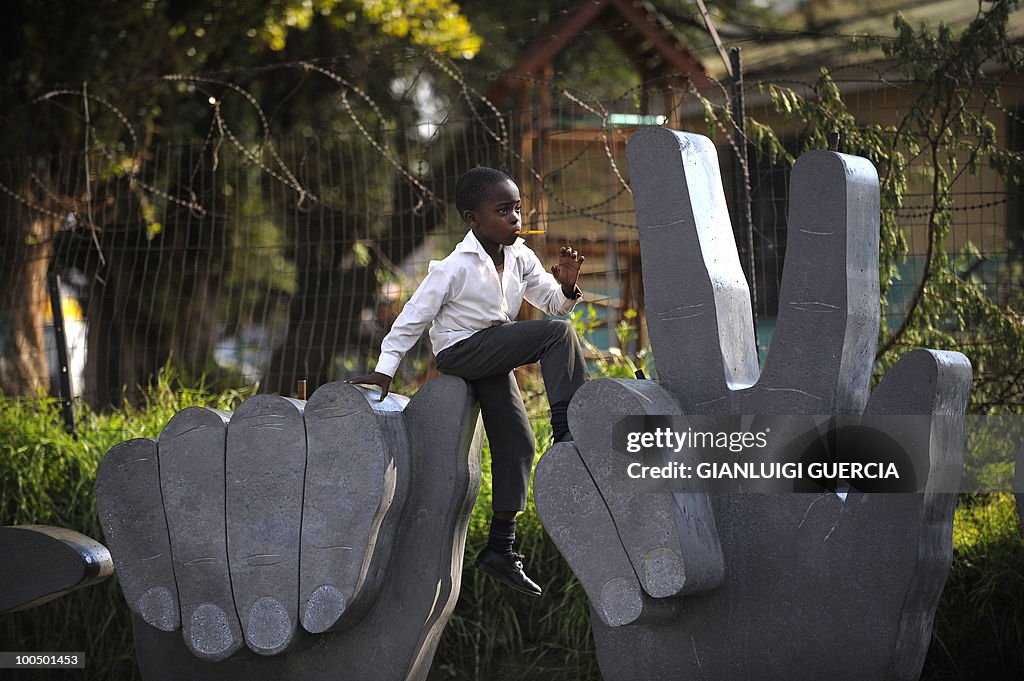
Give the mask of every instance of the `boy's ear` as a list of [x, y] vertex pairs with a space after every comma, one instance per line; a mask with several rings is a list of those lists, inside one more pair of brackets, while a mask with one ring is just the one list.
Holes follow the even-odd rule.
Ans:
[[468, 209], [463, 212], [462, 216], [466, 224], [472, 227], [476, 221], [475, 211], [471, 209]]

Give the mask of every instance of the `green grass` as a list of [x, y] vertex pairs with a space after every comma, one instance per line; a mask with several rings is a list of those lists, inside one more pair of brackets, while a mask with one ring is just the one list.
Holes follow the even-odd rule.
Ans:
[[[174, 413], [188, 406], [199, 405], [229, 409], [245, 395], [235, 390], [212, 396], [201, 389], [172, 388], [173, 380], [164, 374], [156, 387], [148, 391], [141, 406], [105, 414], [94, 413], [83, 405], [77, 405], [77, 440], [65, 432], [54, 400], [0, 398], [0, 525], [41, 524], [70, 528], [103, 541], [92, 492], [98, 463], [107, 450], [117, 443], [135, 437], [155, 437]], [[34, 652], [85, 651], [87, 663], [86, 671], [61, 673], [60, 678], [107, 679], [115, 681], [139, 679], [134, 659], [128, 610], [114, 578], [27, 611], [0, 615], [0, 650]], [[18, 680], [54, 678], [44, 670], [19, 670]]]
[[954, 560], [935, 619], [932, 642], [922, 678], [928, 681], [968, 681], [1024, 679], [1024, 548], [1013, 495], [1008, 494], [986, 494], [961, 497], [954, 520]]
[[[430, 680], [545, 681], [580, 681], [598, 679], [585, 595], [544, 531], [531, 502], [518, 524], [520, 550], [528, 556], [528, 573], [546, 588], [543, 598], [533, 599], [503, 587], [471, 568], [472, 559], [486, 541], [490, 515], [490, 458], [485, 445], [481, 491], [470, 520], [460, 598], [436, 654]], [[245, 395], [234, 390], [213, 395], [201, 389], [183, 389], [165, 375], [140, 406], [102, 415], [79, 406], [77, 441], [63, 431], [55, 403], [37, 399], [0, 398], [0, 517], [3, 525], [34, 523], [64, 526], [101, 540], [92, 488], [97, 464], [109, 447], [131, 437], [155, 437], [173, 414], [191, 404], [231, 409]], [[933, 642], [922, 679], [933, 681], [1024, 678], [1024, 551], [1012, 497], [1008, 495], [963, 496], [956, 513], [953, 566], [936, 616]], [[128, 610], [114, 578], [29, 611], [0, 616], [0, 650], [40, 651], [85, 651], [89, 667], [82, 675], [62, 674], [61, 679], [137, 680]], [[542, 390], [530, 385], [524, 391], [540, 451], [544, 450], [550, 435]], [[26, 671], [17, 676], [22, 681], [54, 677]]]
[[[467, 538], [461, 591], [458, 603], [441, 640], [430, 677], [431, 681], [446, 679], [493, 681], [516, 681], [530, 679], [581, 681], [599, 678], [590, 631], [586, 599], [581, 587], [542, 528], [530, 495], [527, 508], [517, 521], [517, 548], [526, 555], [528, 574], [546, 589], [541, 599], [529, 597], [502, 586], [472, 567], [472, 560], [486, 543], [491, 512], [491, 496], [489, 447], [484, 443], [481, 491], [472, 514]], [[539, 450], [544, 451], [550, 439], [550, 427], [544, 418], [531, 418]]]

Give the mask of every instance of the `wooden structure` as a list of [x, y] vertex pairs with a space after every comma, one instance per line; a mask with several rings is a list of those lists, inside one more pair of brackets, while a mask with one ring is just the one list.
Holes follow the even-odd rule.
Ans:
[[646, 0], [592, 0], [573, 9], [553, 28], [549, 37], [536, 43], [525, 51], [515, 65], [495, 81], [487, 93], [491, 101], [502, 102], [508, 94], [522, 93], [531, 78], [549, 78], [551, 65], [555, 57], [578, 39], [587, 30], [594, 27], [605, 30], [647, 84], [667, 76], [683, 80], [688, 79], [700, 88], [710, 83], [703, 64], [686, 47], [683, 39], [674, 29], [671, 23]]
[[[702, 89], [713, 82], [700, 60], [687, 47], [683, 38], [654, 6], [645, 0], [594, 0], [575, 7], [554, 26], [548, 37], [531, 44], [510, 69], [494, 80], [486, 96], [501, 109], [520, 112], [511, 122], [516, 129], [518, 167], [513, 168], [524, 195], [526, 227], [546, 231], [546, 236], [531, 239], [531, 245], [546, 262], [557, 257], [558, 248], [567, 241], [579, 246], [588, 256], [582, 284], [610, 333], [594, 338], [601, 349], [616, 345], [613, 331], [625, 309], [643, 310], [639, 247], [628, 184], [625, 143], [635, 126], [654, 123], [678, 124], [682, 95], [693, 88]], [[608, 59], [625, 58], [640, 77], [639, 111], [628, 115], [629, 123], [595, 117], [590, 124], [553, 117], [552, 84], [555, 59], [570, 46], [598, 30], [614, 42], [622, 53]], [[640, 315], [638, 347], [646, 346], [646, 332]], [[587, 217], [598, 212], [615, 216], [615, 220]], [[548, 197], [556, 194], [566, 202], [552, 205]], [[540, 314], [525, 305], [523, 317]], [[594, 171], [587, 173], [587, 153], [596, 155], [589, 161]], [[585, 210], [598, 199], [602, 210]], [[600, 197], [587, 195], [587, 190], [596, 190]]]

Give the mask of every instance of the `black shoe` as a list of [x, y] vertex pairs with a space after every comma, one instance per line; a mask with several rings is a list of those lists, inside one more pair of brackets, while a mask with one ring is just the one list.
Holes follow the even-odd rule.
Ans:
[[485, 547], [478, 556], [475, 562], [475, 567], [486, 574], [495, 578], [514, 589], [532, 596], [538, 596], [542, 595], [542, 589], [523, 572], [523, 555], [515, 553], [501, 554], [489, 548]]

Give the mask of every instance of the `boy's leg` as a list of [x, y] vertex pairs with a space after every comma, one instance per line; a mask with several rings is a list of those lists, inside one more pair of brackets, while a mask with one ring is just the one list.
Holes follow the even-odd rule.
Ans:
[[[512, 372], [514, 368], [539, 361], [552, 414], [552, 428], [557, 442], [568, 435], [567, 409], [570, 398], [587, 378], [585, 362], [575, 330], [569, 322], [556, 320], [529, 320], [490, 327], [439, 353], [436, 360], [438, 371], [470, 380], [476, 389], [492, 451], [494, 510], [503, 516], [492, 519], [492, 534], [503, 551], [510, 537], [514, 539], [514, 515], [508, 519], [511, 509], [523, 509], [533, 456], [533, 436]], [[527, 577], [517, 554], [503, 554], [489, 546], [477, 558], [476, 567], [526, 594], [541, 595], [541, 588]], [[495, 456], [500, 460], [506, 455], [494, 447], [514, 443], [517, 453], [495, 465]], [[522, 442], [528, 438], [530, 443], [528, 453]], [[510, 400], [513, 390], [516, 400]]]
[[542, 589], [526, 575], [520, 557], [513, 552], [515, 533], [515, 514], [525, 508], [529, 480], [535, 449], [534, 439], [520, 392], [513, 371], [501, 375], [491, 376], [471, 381], [479, 403], [490, 447], [492, 472], [492, 507], [494, 512], [487, 546], [476, 559], [476, 567], [516, 589], [531, 595], [541, 595]]
[[470, 381], [496, 374], [504, 374], [519, 366], [539, 361], [552, 414], [553, 433], [557, 442], [569, 433], [566, 414], [569, 400], [588, 377], [581, 346], [572, 324], [561, 320], [527, 320], [499, 325], [478, 332], [469, 338], [441, 352], [437, 358], [437, 368], [443, 373], [460, 376]]
[[471, 381], [480, 405], [484, 425], [490, 445], [493, 484], [492, 507], [495, 512], [518, 512], [525, 509], [529, 481], [535, 450], [535, 441], [514, 373], [510, 371], [503, 375], [497, 375]]

